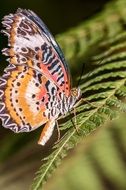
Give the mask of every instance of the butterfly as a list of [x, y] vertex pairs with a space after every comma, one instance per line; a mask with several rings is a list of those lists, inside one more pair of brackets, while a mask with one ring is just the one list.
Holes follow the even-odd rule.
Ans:
[[22, 9], [18, 9], [15, 14], [10, 14], [4, 17], [2, 23], [4, 28], [3, 33], [8, 36], [8, 48], [3, 48], [2, 53], [8, 57], [9, 65], [5, 69], [2, 77], [0, 77], [0, 117], [2, 121], [2, 125], [6, 128], [10, 129], [16, 133], [23, 132], [29, 132], [35, 129], [44, 124], [45, 124], [39, 139], [38, 144], [45, 145], [50, 138], [52, 134], [54, 129], [57, 125], [57, 120], [60, 116], [64, 115], [71, 110], [81, 96], [81, 92], [79, 88], [71, 88], [71, 82], [70, 75], [68, 65], [60, 48], [46, 26], [43, 22], [33, 11], [29, 10]]

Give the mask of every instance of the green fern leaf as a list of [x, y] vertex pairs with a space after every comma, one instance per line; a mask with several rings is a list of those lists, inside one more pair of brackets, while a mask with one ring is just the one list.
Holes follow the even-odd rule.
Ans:
[[[126, 109], [126, 105], [125, 101], [126, 95], [126, 45], [126, 32], [124, 32], [124, 28], [122, 23], [120, 21], [121, 19], [125, 23], [126, 14], [125, 8], [126, 2], [120, 3], [122, 1], [117, 1], [109, 4], [102, 13], [91, 20], [81, 25], [77, 28], [75, 30], [73, 29], [61, 36], [62, 37], [58, 36], [58, 40], [63, 48], [67, 58], [71, 63], [74, 68], [78, 63], [84, 64], [83, 63], [86, 59], [89, 64], [89, 71], [82, 76], [82, 80], [80, 85], [83, 95], [82, 94], [83, 101], [76, 109], [76, 118], [79, 135], [76, 130], [73, 126], [73, 122], [70, 121], [70, 116], [74, 122], [74, 117], [68, 115], [60, 126], [62, 131], [68, 129], [64, 136], [57, 145], [53, 146], [53, 152], [45, 159], [43, 164], [40, 168], [37, 174], [32, 186], [32, 190], [39, 190], [51, 175], [61, 162], [62, 159], [68, 154], [69, 150], [78, 144], [82, 138], [90, 134], [94, 130], [98, 127], [102, 125], [109, 120], [117, 117], [120, 111], [125, 113]], [[76, 61], [77, 63], [73, 65]]]
[[[76, 108], [76, 115], [77, 125], [79, 132], [79, 136], [77, 133], [69, 117], [64, 123], [60, 126], [62, 130], [70, 128], [65, 134], [58, 144], [54, 146], [54, 151], [46, 158], [45, 163], [41, 166], [33, 184], [32, 189], [35, 190], [41, 189], [42, 184], [44, 184], [53, 172], [58, 166], [63, 158], [68, 154], [68, 150], [72, 148], [78, 143], [79, 143], [82, 138], [87, 135], [98, 127], [103, 125], [107, 120], [112, 119], [118, 116], [119, 111], [126, 112], [126, 103], [120, 97], [126, 98], [126, 92], [125, 94], [126, 86], [125, 88], [126, 78], [126, 60], [121, 60], [120, 56], [120, 52], [115, 51], [116, 53], [116, 58], [111, 57], [111, 55], [104, 59], [104, 63], [101, 64], [95, 68], [89, 73], [83, 76], [80, 86], [82, 90], [84, 99], [82, 103]], [[119, 46], [116, 42], [115, 47], [112, 40], [112, 45], [109, 41], [109, 48], [105, 51], [104, 49], [104, 55], [110, 51], [111, 53], [111, 44], [113, 47], [113, 54], [114, 56], [114, 46], [115, 50], [120, 49], [120, 43]], [[126, 57], [126, 52], [125, 55]], [[93, 61], [93, 56], [92, 59]], [[109, 58], [109, 62], [108, 59]], [[74, 118], [73, 119], [74, 122]]]

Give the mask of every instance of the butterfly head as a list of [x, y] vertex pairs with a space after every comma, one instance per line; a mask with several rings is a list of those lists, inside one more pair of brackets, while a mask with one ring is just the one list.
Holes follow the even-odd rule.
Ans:
[[71, 95], [75, 100], [75, 104], [76, 102], [76, 101], [80, 99], [82, 94], [80, 88], [72, 88], [71, 91]]

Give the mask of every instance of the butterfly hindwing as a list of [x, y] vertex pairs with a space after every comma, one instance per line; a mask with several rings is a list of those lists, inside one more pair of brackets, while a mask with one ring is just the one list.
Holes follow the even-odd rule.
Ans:
[[70, 80], [69, 76], [68, 67], [66, 63], [62, 53], [59, 47], [45, 25], [41, 20], [36, 14], [29, 10], [25, 10], [19, 9], [18, 10], [15, 14], [11, 14], [9, 15], [4, 17], [3, 22], [2, 22], [5, 28], [6, 29], [2, 31], [9, 37], [9, 45], [10, 47], [3, 50], [4, 54], [10, 57], [10, 63], [19, 65], [26, 64], [30, 67], [39, 71], [45, 74], [48, 78], [48, 79], [53, 81], [60, 89], [60, 91], [62, 91], [67, 95], [65, 96], [69, 96], [70, 90]]
[[[46, 76], [39, 72], [34, 70], [35, 69], [30, 68], [26, 65], [17, 66], [10, 64], [5, 70], [3, 75], [0, 79], [0, 118], [2, 119], [3, 125], [4, 127], [9, 128], [15, 132], [28, 132], [35, 129], [41, 125], [47, 122], [50, 117], [51, 119], [51, 112], [52, 112], [50, 103], [51, 104], [55, 104], [57, 101], [56, 97], [57, 89], [57, 88], [54, 83], [51, 83], [46, 77]], [[51, 94], [52, 88], [53, 90], [53, 94]]]

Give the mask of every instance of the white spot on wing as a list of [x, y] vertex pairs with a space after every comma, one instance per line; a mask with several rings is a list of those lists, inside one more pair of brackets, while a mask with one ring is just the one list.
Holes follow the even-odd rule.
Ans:
[[37, 106], [36, 103], [37, 99], [36, 101], [32, 99], [32, 94], [36, 94], [39, 93], [40, 90], [38, 86], [37, 88], [35, 85], [36, 81], [33, 77], [29, 82], [28, 86], [27, 87], [26, 91], [25, 95], [26, 93], [25, 97], [28, 105], [29, 105], [30, 111], [34, 113], [35, 115], [38, 114], [39, 110], [37, 110]]

